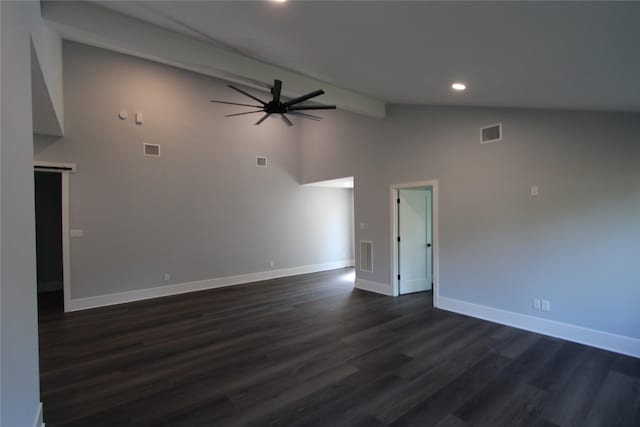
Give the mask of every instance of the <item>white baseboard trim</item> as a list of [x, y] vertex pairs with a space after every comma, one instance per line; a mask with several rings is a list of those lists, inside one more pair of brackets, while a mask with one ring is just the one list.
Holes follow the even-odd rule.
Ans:
[[111, 294], [75, 299], [70, 300], [70, 311], [76, 311], [155, 298], [203, 290], [236, 285], [284, 277], [317, 272], [353, 266], [355, 260], [343, 260], [340, 261], [267, 271], [188, 282]]
[[371, 281], [359, 278], [356, 278], [355, 284], [355, 288], [363, 290], [381, 294], [389, 296], [393, 296], [393, 287], [387, 284]]
[[442, 309], [494, 322], [562, 339], [635, 357], [640, 359], [640, 339], [610, 333], [532, 316], [449, 298], [440, 296], [438, 306]]
[[40, 402], [35, 417], [33, 426], [36, 427], [45, 427], [45, 424], [43, 420], [43, 406], [42, 402]]

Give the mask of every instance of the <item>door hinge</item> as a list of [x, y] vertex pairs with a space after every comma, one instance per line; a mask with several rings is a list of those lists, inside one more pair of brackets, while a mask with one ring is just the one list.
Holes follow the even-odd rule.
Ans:
[[400, 242], [400, 236], [397, 237], [397, 242]]
[[400, 204], [400, 198], [397, 198], [397, 203]]
[[400, 274], [398, 274], [397, 279], [400, 280], [400, 276], [401, 278]]

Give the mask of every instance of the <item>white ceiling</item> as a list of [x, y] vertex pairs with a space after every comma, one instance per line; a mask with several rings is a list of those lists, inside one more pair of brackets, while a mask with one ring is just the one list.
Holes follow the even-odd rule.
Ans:
[[[442, 105], [493, 106], [626, 111], [640, 111], [640, 2], [369, 2], [365, 1], [339, 2], [290, 1], [285, 3], [265, 2], [192, 2], [176, 1], [112, 2], [98, 2], [104, 6], [167, 28], [207, 40], [218, 46], [392, 103]], [[468, 89], [465, 93], [453, 93], [448, 86], [457, 80], [466, 82]]]

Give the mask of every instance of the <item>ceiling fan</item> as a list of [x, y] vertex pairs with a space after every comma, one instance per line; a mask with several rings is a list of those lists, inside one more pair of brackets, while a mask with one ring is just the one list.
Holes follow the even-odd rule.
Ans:
[[317, 121], [323, 118], [302, 112], [308, 110], [336, 109], [336, 105], [297, 105], [303, 102], [326, 93], [322, 90], [317, 90], [307, 94], [290, 100], [285, 102], [281, 101], [281, 97], [282, 81], [276, 79], [271, 90], [273, 96], [271, 101], [266, 102], [230, 84], [227, 86], [232, 89], [258, 102], [261, 105], [256, 105], [213, 100], [210, 102], [225, 104], [259, 108], [257, 110], [225, 115], [227, 117], [258, 113], [264, 112], [265, 114], [254, 125], [259, 125], [272, 114], [279, 114], [283, 121], [289, 126], [293, 126], [293, 124], [286, 114]]

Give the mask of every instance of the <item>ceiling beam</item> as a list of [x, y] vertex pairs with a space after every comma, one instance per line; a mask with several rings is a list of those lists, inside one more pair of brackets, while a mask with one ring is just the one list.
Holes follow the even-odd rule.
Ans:
[[88, 2], [42, 2], [42, 17], [50, 22], [61, 34], [66, 39], [143, 58], [263, 90], [268, 90], [276, 79], [284, 80], [283, 96], [294, 97], [321, 88], [327, 93], [317, 101], [327, 104], [334, 104], [341, 109], [373, 117], [381, 118], [385, 117], [386, 107], [384, 102], [304, 75], [224, 50], [197, 38], [186, 36]]

